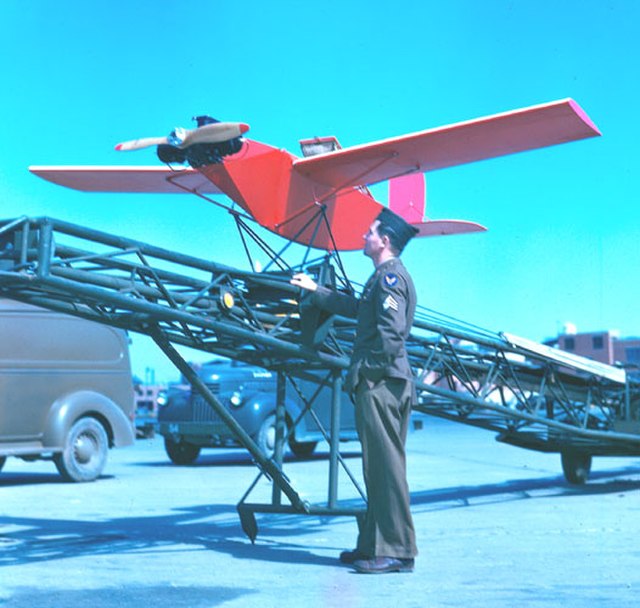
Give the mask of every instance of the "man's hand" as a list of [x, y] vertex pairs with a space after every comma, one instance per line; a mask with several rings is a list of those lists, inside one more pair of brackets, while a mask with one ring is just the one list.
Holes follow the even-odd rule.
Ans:
[[317, 290], [317, 283], [308, 275], [304, 273], [298, 273], [292, 276], [290, 283], [293, 285], [306, 290], [313, 292]]

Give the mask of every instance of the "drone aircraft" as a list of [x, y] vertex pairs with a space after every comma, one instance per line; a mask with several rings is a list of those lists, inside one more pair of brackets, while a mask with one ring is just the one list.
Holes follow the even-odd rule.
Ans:
[[425, 218], [425, 172], [600, 135], [599, 130], [575, 101], [565, 99], [342, 149], [335, 136], [301, 140], [303, 156], [299, 157], [285, 150], [243, 137], [250, 127], [246, 123], [220, 122], [207, 116], [196, 117], [198, 126], [193, 130], [176, 129], [167, 137], [144, 138], [118, 144], [115, 149], [123, 152], [154, 146], [165, 166], [32, 166], [29, 171], [51, 182], [83, 191], [160, 193], [187, 192], [199, 195], [224, 194], [260, 225], [290, 241], [329, 251], [347, 251], [361, 248], [363, 234], [382, 208], [382, 204], [374, 199], [367, 186], [389, 180], [389, 207], [418, 229], [418, 236], [431, 236], [483, 231], [484, 227], [474, 222], [459, 220], [434, 220]]

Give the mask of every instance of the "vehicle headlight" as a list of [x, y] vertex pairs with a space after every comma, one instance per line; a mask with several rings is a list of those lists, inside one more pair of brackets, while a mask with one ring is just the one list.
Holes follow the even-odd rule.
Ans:
[[164, 391], [160, 391], [157, 396], [156, 401], [158, 406], [161, 407], [166, 406], [168, 402], [168, 396], [166, 392]]
[[235, 407], [239, 407], [242, 403], [242, 396], [240, 391], [234, 391], [229, 400], [231, 405]]

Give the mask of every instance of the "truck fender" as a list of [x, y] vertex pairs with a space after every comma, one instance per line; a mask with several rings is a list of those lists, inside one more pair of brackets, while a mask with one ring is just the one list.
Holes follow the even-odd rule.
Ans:
[[[267, 393], [255, 393], [247, 400], [246, 405], [260, 415], [255, 417], [263, 420], [268, 416], [276, 413], [277, 405], [277, 401], [275, 395]], [[288, 424], [296, 420], [299, 415], [301, 410], [299, 406], [292, 400], [285, 398], [285, 406], [286, 416], [288, 420]], [[294, 432], [299, 432], [299, 429], [295, 429]], [[259, 429], [255, 429], [255, 433]]]
[[121, 447], [134, 444], [135, 438], [133, 420], [129, 420], [119, 406], [102, 394], [87, 390], [82, 390], [65, 395], [56, 400], [50, 409], [43, 438], [43, 447], [59, 448], [64, 446], [65, 439], [73, 423], [82, 417], [92, 416], [102, 422], [109, 437], [110, 447]]

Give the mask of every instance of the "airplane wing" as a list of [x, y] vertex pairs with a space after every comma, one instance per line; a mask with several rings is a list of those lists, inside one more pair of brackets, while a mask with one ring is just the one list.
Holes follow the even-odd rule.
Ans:
[[187, 169], [175, 171], [163, 166], [32, 166], [28, 169], [36, 175], [48, 181], [74, 189], [89, 192], [124, 192], [147, 193], [185, 193], [184, 188], [204, 194], [217, 194], [223, 192], [199, 172], [193, 169]]
[[369, 185], [413, 172], [425, 172], [600, 135], [599, 131], [576, 102], [570, 99], [557, 101], [426, 130], [407, 135], [300, 159], [294, 162], [294, 168], [305, 176], [336, 188]]

